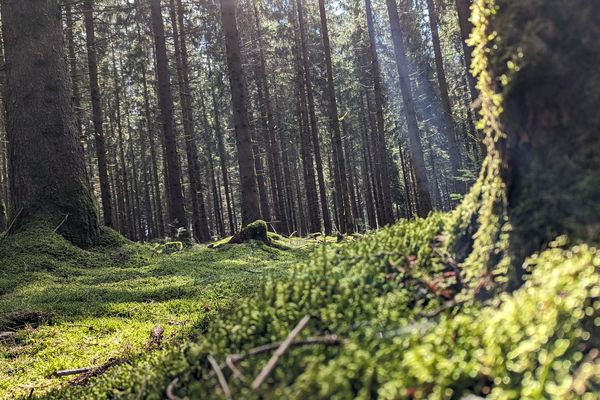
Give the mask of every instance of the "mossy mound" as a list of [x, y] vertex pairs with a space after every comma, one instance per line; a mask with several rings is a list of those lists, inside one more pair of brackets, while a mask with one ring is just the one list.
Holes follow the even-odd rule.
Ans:
[[[400, 223], [355, 241], [336, 246], [324, 245], [296, 269], [290, 279], [270, 279], [258, 295], [245, 301], [234, 311], [216, 320], [192, 342], [137, 364], [121, 366], [91, 381], [88, 387], [54, 393], [48, 398], [73, 399], [138, 398], [163, 399], [169, 384], [172, 393], [180, 398], [219, 399], [223, 396], [207, 356], [213, 356], [221, 364], [233, 398], [340, 399], [367, 398], [396, 399], [458, 399], [470, 394], [496, 399], [572, 398], [594, 399], [600, 381], [600, 366], [597, 350], [600, 319], [600, 252], [587, 246], [568, 247], [562, 242], [528, 261], [532, 273], [523, 287], [511, 294], [503, 294], [483, 303], [473, 299], [471, 289], [462, 287], [462, 297], [456, 293], [463, 279], [447, 249], [448, 232], [454, 221], [446, 215], [435, 214], [426, 219]], [[291, 348], [281, 358], [265, 382], [255, 391], [249, 385], [265, 365], [271, 353], [247, 357], [236, 365], [245, 378], [238, 380], [224, 362], [228, 355], [243, 354], [256, 347], [284, 339], [305, 314], [312, 317], [298, 339], [336, 334], [340, 340], [336, 345], [319, 344]]]
[[229, 241], [230, 244], [237, 244], [246, 243], [250, 241], [257, 241], [262, 242], [268, 245], [270, 244], [270, 239], [268, 235], [268, 228], [266, 222], [261, 220], [257, 220], [249, 224], [245, 227], [241, 229], [241, 231], [234, 235]]
[[58, 378], [53, 375], [57, 370], [92, 367], [94, 372], [75, 380], [82, 385], [85, 378], [114, 368], [116, 359], [133, 363], [145, 358], [153, 359], [171, 351], [150, 343], [150, 333], [156, 325], [164, 329], [162, 346], [168, 348], [205, 329], [212, 319], [229, 309], [239, 298], [254, 293], [269, 275], [286, 275], [289, 268], [309, 252], [299, 246], [283, 251], [257, 242], [227, 247], [217, 252], [198, 245], [168, 254], [168, 251], [156, 252], [156, 246], [135, 244], [124, 239], [113, 230], [105, 230], [102, 245], [84, 250], [74, 246], [60, 235], [53, 232], [54, 227], [39, 222], [0, 240], [0, 398], [28, 398], [31, 388], [35, 386], [34, 395], [41, 398], [45, 392], [68, 385], [75, 377]]

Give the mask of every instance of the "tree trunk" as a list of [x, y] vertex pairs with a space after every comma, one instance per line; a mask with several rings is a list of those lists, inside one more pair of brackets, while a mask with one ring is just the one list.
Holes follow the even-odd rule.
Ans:
[[177, 0], [177, 8], [174, 0], [170, 0], [170, 12], [177, 70], [180, 100], [182, 111], [184, 135], [185, 139], [191, 202], [192, 206], [192, 222], [194, 238], [201, 243], [210, 241], [210, 236], [202, 183], [201, 179], [196, 140], [194, 129], [191, 91], [189, 80], [189, 71], [187, 45], [181, 0]]
[[2, 0], [2, 29], [5, 42], [6, 100], [11, 200], [14, 216], [19, 215], [15, 229], [40, 218], [59, 227], [57, 231], [67, 239], [80, 246], [88, 246], [97, 243], [100, 235], [98, 215], [90, 189], [86, 173], [84, 153], [79, 141], [72, 102], [70, 82], [63, 43], [61, 14], [56, 0], [36, 1], [31, 2]]
[[181, 181], [181, 168], [178, 155], [174, 116], [173, 103], [167, 57], [164, 26], [161, 11], [160, 0], [151, 0], [152, 21], [155, 45], [159, 100], [165, 149], [167, 183], [168, 189], [168, 200], [171, 231], [172, 235], [178, 236], [185, 240], [189, 239], [188, 225]]
[[281, 171], [282, 169], [280, 157], [280, 143], [273, 113], [269, 84], [267, 79], [266, 64], [263, 47], [262, 30], [256, 3], [254, 2], [254, 6], [255, 22], [258, 39], [259, 53], [259, 62], [257, 67], [259, 72], [259, 81], [257, 85], [262, 86], [264, 96], [264, 111], [266, 119], [268, 139], [268, 150], [272, 161], [271, 172], [275, 181], [273, 196], [274, 195], [277, 214], [277, 218], [280, 222], [277, 225], [280, 231], [286, 234], [290, 231], [286, 220], [284, 192], [284, 179]]
[[416, 182], [415, 182], [418, 195], [418, 212], [419, 216], [426, 216], [432, 209], [432, 203], [429, 189], [429, 185], [417, 120], [416, 111], [411, 87], [407, 56], [396, 3], [396, 0], [386, 0], [391, 28], [391, 34], [395, 53], [400, 85], [408, 128], [409, 140], [413, 164], [415, 170]]
[[339, 196], [340, 202], [339, 206], [340, 224], [340, 229], [342, 233], [347, 233], [353, 231], [353, 220], [352, 209], [349, 192], [348, 178], [346, 172], [346, 164], [340, 126], [333, 74], [330, 43], [327, 18], [324, 0], [319, 0], [319, 5], [321, 25], [321, 31], [325, 55], [326, 70], [327, 78], [327, 94], [329, 99], [328, 108], [330, 127], [332, 134], [332, 138], [334, 172], [337, 173], [337, 179], [339, 182]]
[[434, 0], [427, 0], [429, 21], [432, 38], [436, 71], [440, 94], [440, 98], [443, 111], [443, 120], [445, 127], [444, 131], [448, 144], [448, 153], [450, 160], [450, 169], [452, 189], [453, 193], [463, 194], [464, 190], [457, 179], [461, 165], [461, 161], [459, 152], [459, 148], [456, 137], [456, 125], [453, 118], [445, 71], [444, 68], [438, 29], [438, 19], [435, 7]]
[[377, 159], [379, 179], [382, 183], [381, 188], [382, 190], [381, 195], [383, 220], [381, 221], [383, 225], [393, 222], [392, 207], [392, 200], [390, 179], [387, 166], [386, 164], [381, 164], [385, 159], [383, 155], [387, 154], [385, 142], [385, 128], [383, 111], [384, 103], [383, 91], [381, 81], [379, 62], [377, 53], [376, 40], [372, 13], [371, 0], [365, 0], [365, 7], [369, 41], [369, 50], [371, 71], [375, 101], [376, 112], [377, 132], [376, 141], [377, 151], [380, 155]]
[[220, 0], [221, 8], [221, 16], [224, 33], [232, 101], [234, 128], [236, 136], [237, 154], [241, 188], [241, 200], [242, 222], [243, 227], [257, 220], [261, 219], [260, 202], [257, 183], [247, 105], [247, 91], [244, 80], [241, 58], [240, 38], [237, 26], [236, 13], [236, 0]]
[[85, 26], [89, 77], [92, 107], [92, 116], [94, 128], [99, 180], [104, 224], [109, 227], [113, 226], [113, 217], [112, 202], [108, 172], [107, 155], [103, 125], [103, 116], [101, 96], [98, 81], [97, 51], [93, 15], [93, 0], [84, 0], [83, 4], [84, 22]]
[[308, 104], [308, 110], [312, 143], [314, 149], [314, 153], [319, 187], [319, 191], [324, 228], [326, 234], [330, 234], [332, 231], [331, 219], [328, 206], [323, 164], [321, 154], [313, 92], [309, 58], [306, 40], [306, 30], [304, 20], [304, 14], [302, 0], [296, 0], [296, 4], [299, 24], [298, 29], [300, 33], [300, 46]]
[[[574, 242], [583, 241], [598, 245], [600, 234], [600, 121], [600, 41], [600, 2], [584, 0], [557, 0], [547, 7], [504, 0], [498, 2], [497, 14], [489, 16], [489, 31], [498, 32], [498, 39], [484, 47], [492, 50], [488, 59], [489, 67], [480, 78], [480, 84], [485, 85], [487, 72], [495, 79], [506, 76], [511, 84], [490, 89], [502, 92], [503, 103], [498, 125], [504, 134], [494, 144], [493, 137], [487, 137], [488, 150], [494, 146], [499, 156], [497, 161], [502, 168], [502, 176], [507, 188], [508, 216], [512, 228], [511, 245], [517, 266], [527, 256], [544, 247], [558, 235], [568, 235]], [[482, 110], [488, 119], [496, 106], [492, 99], [485, 96], [482, 90]], [[511, 68], [507, 60], [518, 60], [518, 68]]]
[[470, 95], [473, 102], [477, 99], [478, 96], [476, 86], [476, 78], [471, 74], [472, 54], [472, 48], [466, 43], [469, 38], [473, 27], [470, 21], [470, 12], [471, 0], [455, 0], [455, 4], [457, 12], [461, 39], [461, 43], [463, 48], [467, 80]]

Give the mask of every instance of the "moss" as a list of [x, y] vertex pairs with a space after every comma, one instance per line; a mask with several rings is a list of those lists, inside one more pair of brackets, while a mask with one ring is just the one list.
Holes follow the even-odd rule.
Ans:
[[[233, 378], [229, 369], [223, 369], [235, 398], [337, 399], [374, 398], [452, 399], [472, 394], [492, 399], [570, 398], [595, 399], [594, 389], [600, 382], [600, 365], [589, 354], [598, 344], [594, 334], [600, 323], [600, 257], [596, 249], [585, 246], [564, 248], [564, 241], [555, 243], [552, 249], [528, 259], [532, 274], [524, 286], [515, 292], [498, 295], [486, 303], [468, 302], [428, 319], [422, 315], [436, 310], [447, 300], [417, 282], [430, 281], [450, 290], [455, 284], [446, 272], [452, 270], [452, 262], [444, 250], [444, 236], [454, 222], [454, 216], [435, 214], [426, 219], [399, 223], [357, 240], [338, 245], [324, 244], [295, 269], [291, 277], [271, 279], [251, 298], [213, 322], [208, 330], [198, 329], [192, 342], [153, 355], [131, 365], [122, 365], [93, 380], [88, 387], [67, 389], [47, 396], [56, 399], [163, 398], [167, 386], [176, 376], [175, 394], [181, 398], [221, 398], [207, 358], [210, 354], [222, 363], [228, 354], [242, 353], [254, 347], [283, 339], [305, 314], [312, 315], [309, 324], [301, 334], [302, 338], [334, 333], [343, 339], [341, 346], [314, 346], [290, 349], [258, 391], [251, 390], [247, 383]], [[238, 366], [245, 377], [255, 377], [267, 361], [269, 353], [244, 360]], [[220, 251], [237, 252], [242, 246], [229, 246], [209, 254], [221, 257]]]
[[249, 241], [258, 241], [262, 242], [266, 244], [270, 244], [270, 239], [268, 235], [268, 228], [266, 222], [261, 220], [257, 220], [249, 224], [231, 238], [228, 243], [233, 244], [238, 244], [245, 243]]
[[[0, 330], [17, 330], [16, 341], [9, 343], [0, 342], [0, 398], [27, 397], [30, 385], [36, 386], [35, 394], [40, 396], [47, 391], [68, 384], [70, 378], [55, 379], [51, 375], [57, 370], [101, 365], [111, 359], [126, 359], [132, 363], [150, 356], [146, 347], [153, 326], [163, 326], [166, 345], [175, 345], [190, 334], [202, 331], [218, 313], [230, 308], [239, 298], [253, 293], [268, 275], [284, 275], [291, 264], [305, 256], [307, 251], [298, 246], [284, 252], [271, 247], [248, 244], [228, 247], [215, 251], [199, 245], [170, 255], [156, 253], [151, 245], [135, 244], [124, 239], [113, 230], [103, 229], [103, 245], [83, 250], [53, 231], [54, 227], [40, 221], [19, 232], [2, 239], [0, 245]], [[156, 354], [168, 351], [159, 349]]]

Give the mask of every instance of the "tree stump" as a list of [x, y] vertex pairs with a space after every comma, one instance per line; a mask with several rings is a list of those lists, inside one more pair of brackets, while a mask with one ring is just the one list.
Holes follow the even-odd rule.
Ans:
[[231, 238], [229, 242], [231, 244], [241, 244], [253, 240], [262, 242], [268, 245], [271, 245], [271, 241], [268, 236], [268, 231], [266, 222], [261, 220], [257, 220], [249, 224]]

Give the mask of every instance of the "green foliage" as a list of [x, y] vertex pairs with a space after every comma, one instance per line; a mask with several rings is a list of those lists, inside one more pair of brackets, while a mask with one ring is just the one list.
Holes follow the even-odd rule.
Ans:
[[156, 253], [151, 246], [132, 244], [111, 230], [104, 230], [102, 246], [86, 250], [77, 248], [41, 222], [21, 232], [7, 237], [0, 242], [0, 331], [16, 331], [16, 339], [0, 343], [0, 399], [27, 395], [32, 386], [38, 395], [68, 382], [70, 378], [55, 378], [50, 375], [58, 370], [102, 365], [111, 359], [137, 359], [146, 353], [152, 327], [158, 325], [163, 326], [165, 342], [175, 343], [188, 335], [190, 331], [196, 332], [220, 311], [229, 307], [235, 299], [252, 293], [267, 275], [282, 275], [293, 262], [305, 256], [308, 251], [295, 247], [286, 251], [264, 246], [243, 245], [214, 250], [198, 246], [169, 255]]
[[559, 244], [528, 261], [532, 274], [524, 286], [512, 294], [502, 294], [484, 304], [470, 301], [433, 317], [424, 317], [422, 313], [436, 310], [446, 300], [417, 282], [435, 282], [448, 289], [453, 285], [440, 279], [449, 262], [444, 250], [444, 236], [439, 236], [454, 222], [447, 216], [435, 214], [426, 219], [399, 223], [382, 231], [342, 245], [321, 247], [287, 279], [270, 279], [257, 295], [243, 301], [235, 311], [215, 320], [190, 343], [151, 356], [136, 364], [119, 366], [93, 381], [90, 386], [53, 393], [49, 398], [72, 399], [139, 398], [162, 399], [167, 386], [176, 376], [179, 380], [173, 391], [181, 398], [222, 398], [221, 393], [207, 358], [210, 354], [222, 363], [229, 354], [243, 353], [253, 347], [283, 339], [305, 314], [313, 316], [300, 338], [335, 333], [343, 339], [340, 346], [318, 345], [289, 349], [258, 391], [251, 390], [248, 385], [265, 364], [270, 354], [246, 358], [238, 365], [246, 381], [237, 381], [226, 367], [224, 372], [235, 398], [341, 399], [364, 398], [400, 399], [407, 398], [449, 399], [472, 393], [494, 399], [597, 398], [594, 392], [600, 383], [600, 365], [597, 359], [597, 333], [600, 320], [600, 255], [595, 249], [584, 246], [562, 249]]

